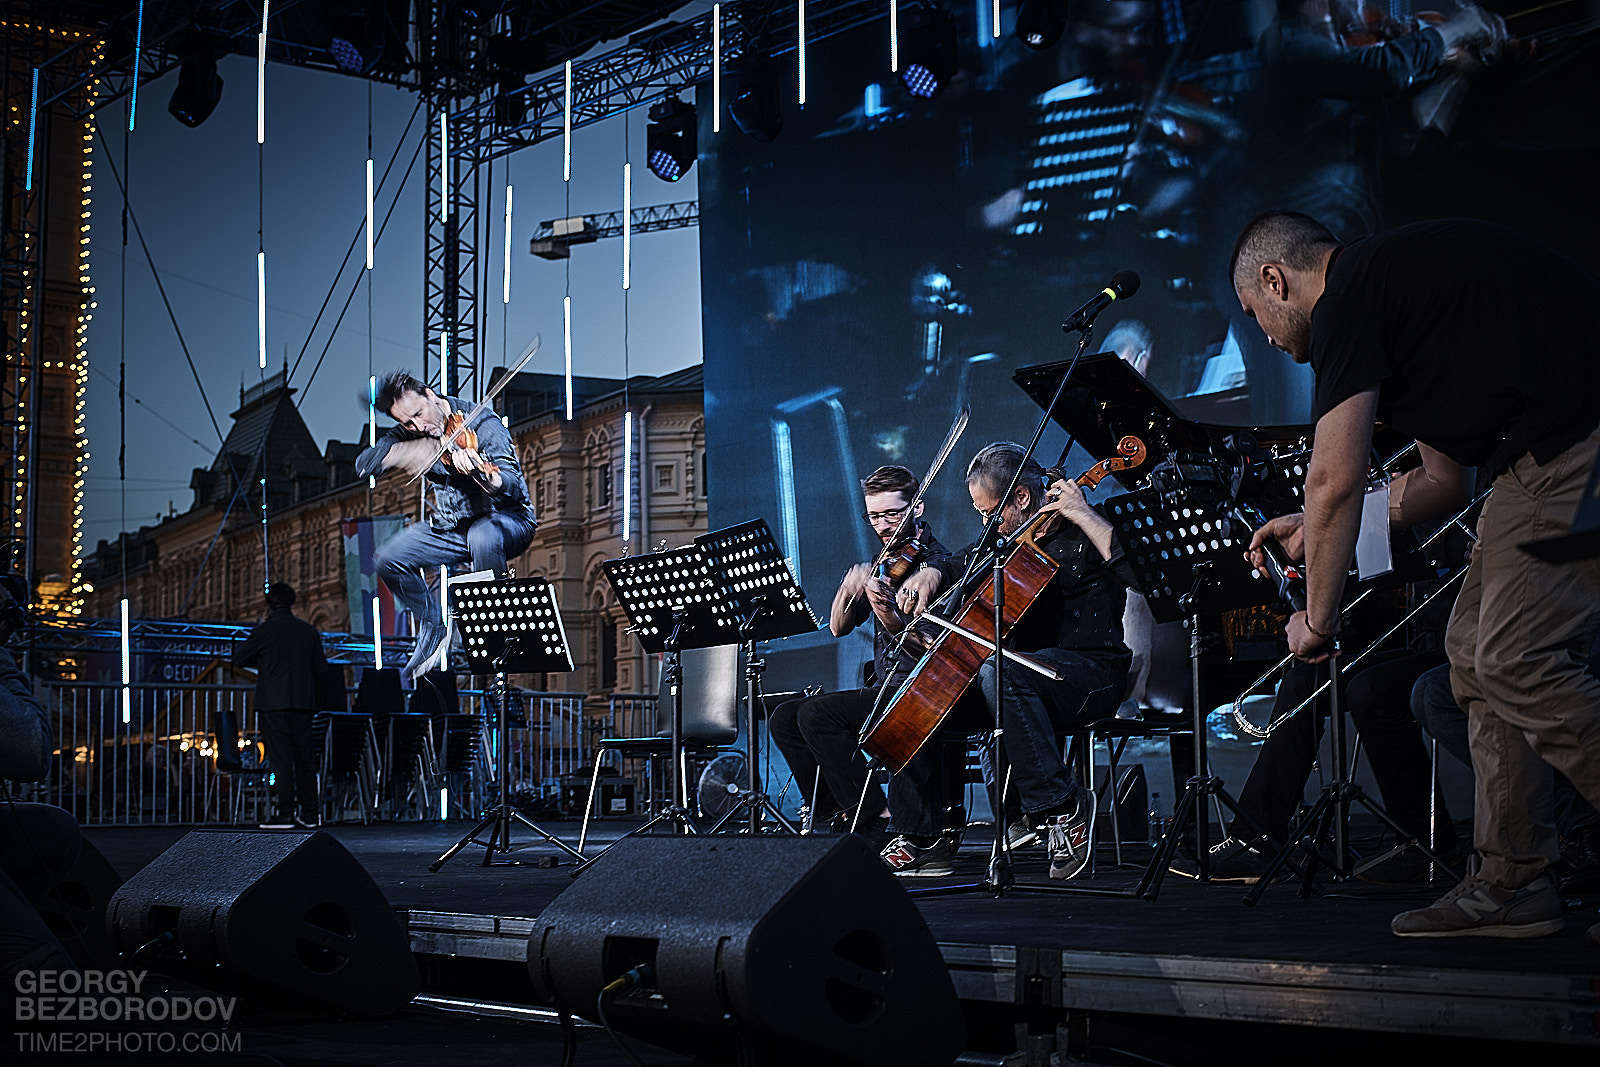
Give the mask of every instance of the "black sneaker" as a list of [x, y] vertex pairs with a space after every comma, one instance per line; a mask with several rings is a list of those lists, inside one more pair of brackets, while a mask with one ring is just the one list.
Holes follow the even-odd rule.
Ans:
[[265, 830], [289, 830], [295, 828], [295, 822], [291, 817], [281, 816], [275, 816], [259, 824], [259, 828]]
[[[1227, 884], [1254, 885], [1270, 865], [1271, 855], [1262, 848], [1230, 835], [1208, 849], [1207, 873], [1209, 881]], [[1169, 866], [1171, 873], [1190, 878], [1198, 878], [1199, 865], [1191, 847], [1187, 850], [1181, 848]]]
[[949, 837], [940, 836], [933, 844], [925, 846], [918, 845], [902, 834], [890, 842], [880, 854], [882, 861], [897, 875], [907, 877], [939, 877], [954, 874], [953, 857], [955, 850]]
[[317, 829], [317, 824], [298, 815], [293, 818], [293, 827], [304, 830], [313, 830]]
[[1011, 822], [1007, 827], [1007, 844], [1009, 850], [1016, 851], [1037, 846], [1044, 839], [1044, 826], [1034, 824], [1032, 820], [1024, 818]]
[[1093, 791], [1085, 789], [1080, 792], [1075, 812], [1048, 817], [1046, 821], [1047, 837], [1047, 849], [1050, 858], [1049, 877], [1060, 880], [1075, 878], [1088, 865], [1093, 845], [1093, 833], [1096, 816], [1096, 799]]

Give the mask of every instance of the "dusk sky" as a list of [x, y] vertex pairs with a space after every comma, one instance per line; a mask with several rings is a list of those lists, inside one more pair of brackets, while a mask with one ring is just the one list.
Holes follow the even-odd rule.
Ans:
[[[165, 111], [177, 73], [140, 88], [138, 122], [128, 145], [132, 203], [220, 428], [225, 435], [242, 385], [259, 380], [256, 319], [257, 175], [254, 62], [235, 55], [218, 64], [226, 88], [215, 112], [198, 129], [185, 128]], [[84, 549], [191, 503], [190, 471], [209, 464], [220, 445], [131, 225], [123, 300], [120, 194], [96, 142], [91, 268], [99, 306], [89, 332], [87, 413], [92, 455], [86, 488]], [[267, 273], [268, 373], [294, 366], [342, 258], [363, 221], [369, 84], [361, 80], [285, 66], [267, 69], [264, 220]], [[317, 444], [364, 434], [369, 349], [374, 370], [420, 366], [423, 220], [423, 153], [377, 249], [372, 280], [372, 328], [369, 335], [365, 282], [313, 376], [334, 319], [365, 259], [359, 243], [290, 385]], [[527, 242], [539, 221], [567, 215], [559, 137], [496, 162], [491, 195], [479, 206], [491, 217], [491, 296], [484, 336], [487, 368], [516, 358], [537, 333], [544, 343], [530, 370], [561, 371], [564, 265], [530, 256]], [[698, 235], [693, 228], [636, 237], [628, 302], [631, 373], [664, 373], [701, 360]], [[696, 171], [674, 185], [661, 182], [643, 165], [646, 115], [641, 110], [574, 132], [571, 215], [620, 210], [626, 122], [634, 174], [634, 206], [696, 198]], [[574, 316], [574, 370], [583, 375], [622, 375], [625, 366], [620, 239], [578, 248], [570, 261]], [[378, 179], [417, 101], [412, 93], [376, 85], [372, 88], [373, 154]], [[118, 474], [118, 362], [125, 328], [128, 389], [126, 525], [122, 522]], [[512, 299], [508, 320], [500, 296], [506, 162], [514, 188]], [[124, 103], [99, 113], [114, 170], [123, 174]], [[379, 224], [427, 117], [423, 112], [377, 201]]]

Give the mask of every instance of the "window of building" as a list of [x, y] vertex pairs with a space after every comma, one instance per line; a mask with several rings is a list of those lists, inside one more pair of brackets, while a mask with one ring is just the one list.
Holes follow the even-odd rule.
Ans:
[[655, 464], [654, 469], [654, 490], [661, 492], [671, 492], [676, 490], [676, 481], [675, 476], [676, 468], [674, 464], [667, 463], [665, 464]]
[[597, 468], [596, 500], [595, 505], [596, 509], [606, 508], [611, 505], [613, 496], [613, 473], [611, 468], [608, 464]]

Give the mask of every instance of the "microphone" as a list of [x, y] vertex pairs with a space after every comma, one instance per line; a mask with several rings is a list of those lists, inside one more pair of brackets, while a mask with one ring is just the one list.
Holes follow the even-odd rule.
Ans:
[[1106, 287], [1072, 313], [1061, 325], [1064, 332], [1086, 329], [1105, 308], [1116, 301], [1132, 297], [1140, 287], [1140, 276], [1130, 269], [1116, 272]]

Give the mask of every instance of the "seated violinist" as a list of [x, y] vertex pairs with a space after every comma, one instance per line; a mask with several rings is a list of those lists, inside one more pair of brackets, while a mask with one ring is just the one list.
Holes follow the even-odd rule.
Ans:
[[[783, 753], [818, 827], [837, 818], [845, 829], [854, 821], [858, 831], [881, 844], [887, 837], [887, 807], [882, 788], [867, 785], [867, 764], [858, 746], [858, 737], [878, 695], [877, 687], [822, 694], [785, 702], [772, 712], [769, 722], [771, 737]], [[835, 637], [846, 635], [870, 619], [874, 622], [874, 668], [877, 680], [898, 688], [914, 658], [897, 652], [895, 638], [904, 630], [909, 617], [897, 609], [890, 580], [877, 574], [873, 563], [862, 562], [847, 570], [833, 601], [829, 626]], [[912, 504], [920, 483], [913, 473], [900, 465], [880, 467], [862, 481], [866, 519], [886, 547], [909, 534], [922, 549], [916, 567], [946, 559], [949, 554], [922, 519], [923, 503]], [[854, 820], [858, 803], [862, 805], [859, 821]]]
[[[1121, 637], [1125, 590], [1135, 582], [1112, 526], [1090, 507], [1077, 483], [1057, 479], [1046, 489], [1046, 472], [1029, 459], [1009, 501], [1000, 499], [1021, 464], [1025, 449], [1012, 442], [997, 442], [982, 449], [970, 463], [965, 482], [974, 507], [985, 523], [999, 508], [1001, 536], [1010, 537], [1041, 513], [1049, 513], [1032, 526], [1038, 548], [1057, 561], [1060, 568], [1007, 638], [1006, 646], [1056, 670], [1061, 680], [1053, 680], [1009, 659], [1004, 666], [1004, 699], [996, 691], [992, 657], [979, 672], [978, 688], [987, 712], [968, 705], [952, 712], [948, 728], [975, 732], [991, 728], [998, 704], [1012, 788], [1018, 793], [1023, 820], [1006, 831], [1013, 848], [1029, 844], [1045, 831], [1052, 878], [1071, 879], [1087, 866], [1096, 806], [1093, 792], [1074, 780], [1063, 759], [1061, 737], [1078, 727], [1094, 705], [1114, 707], [1124, 694], [1131, 656]], [[891, 781], [890, 806], [898, 836], [883, 852], [884, 861], [899, 874], [927, 876], [950, 873], [954, 842], [939, 833], [934, 812], [927, 809], [928, 777], [939, 773], [938, 745], [928, 744]], [[920, 614], [942, 585], [961, 580], [975, 545], [961, 555], [937, 563], [905, 580], [896, 599], [903, 613]], [[981, 566], [968, 585], [984, 582], [989, 570]]]

